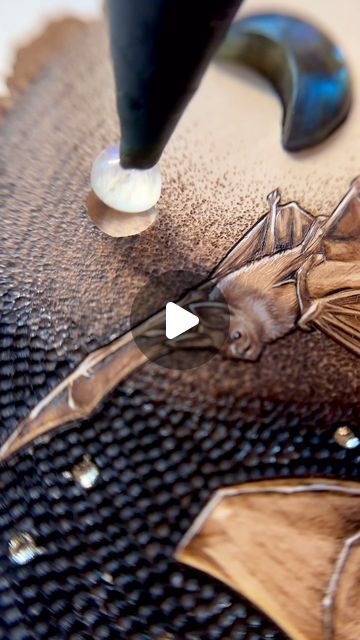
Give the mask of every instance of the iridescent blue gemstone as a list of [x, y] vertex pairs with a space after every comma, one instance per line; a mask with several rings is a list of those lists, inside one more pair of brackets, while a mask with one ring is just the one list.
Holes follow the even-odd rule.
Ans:
[[268, 78], [281, 98], [284, 107], [282, 141], [287, 150], [295, 151], [310, 147], [326, 139], [345, 119], [349, 112], [351, 101], [350, 75], [345, 59], [341, 51], [326, 35], [313, 25], [291, 16], [278, 14], [259, 14], [236, 22], [232, 25], [218, 54], [221, 59], [236, 61], [247, 65]]

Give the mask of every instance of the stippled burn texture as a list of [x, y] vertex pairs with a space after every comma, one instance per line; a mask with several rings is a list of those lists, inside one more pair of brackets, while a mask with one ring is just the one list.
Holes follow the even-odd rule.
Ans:
[[[50, 441], [18, 455], [0, 470], [0, 637], [7, 640], [51, 638], [65, 640], [122, 638], [133, 640], [170, 637], [192, 640], [235, 638], [278, 640], [283, 637], [268, 620], [215, 581], [174, 563], [172, 556], [175, 546], [215, 489], [251, 479], [316, 475], [358, 479], [357, 451], [339, 450], [328, 430], [344, 422], [358, 428], [359, 360], [318, 333], [293, 335], [269, 347], [258, 364], [224, 361], [217, 357], [197, 371], [173, 372], [148, 364], [114, 392], [93, 418], [62, 431]], [[232, 244], [264, 212], [263, 195], [278, 182], [272, 164], [266, 177], [264, 159], [251, 181], [244, 164], [239, 166], [233, 130], [225, 124], [233, 110], [222, 92], [231, 81], [211, 72], [168, 150], [163, 165], [165, 185], [160, 214], [154, 226], [141, 236], [119, 241], [105, 237], [89, 223], [85, 208], [90, 164], [95, 153], [118, 136], [111, 74], [103, 26], [88, 26], [51, 60], [3, 120], [0, 132], [0, 206], [2, 229], [0, 264], [0, 410], [2, 442], [19, 420], [89, 352], [126, 330], [132, 299], [149, 274], [171, 269], [212, 268]], [[284, 192], [320, 214], [334, 207], [356, 173], [350, 161], [343, 163], [331, 185], [310, 180], [314, 166], [302, 171], [301, 187], [296, 183], [294, 166], [290, 166]], [[16, 532], [26, 530], [47, 552], [25, 567], [14, 566], [7, 557], [7, 543]], [[99, 481], [87, 494], [61, 475], [89, 453], [100, 469]], [[205, 104], [210, 110], [206, 124], [202, 115]]]

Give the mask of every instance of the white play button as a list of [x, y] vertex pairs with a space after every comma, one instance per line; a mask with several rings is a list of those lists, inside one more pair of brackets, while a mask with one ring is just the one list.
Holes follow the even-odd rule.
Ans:
[[199, 318], [194, 314], [184, 309], [178, 305], [172, 302], [168, 302], [166, 305], [166, 338], [171, 340], [184, 333], [199, 324]]
[[[209, 289], [216, 302], [213, 307], [206, 308], [207, 297], [203, 294], [207, 291], [200, 286], [199, 297], [194, 294], [200, 283], [204, 282], [205, 274], [200, 272], [168, 271], [152, 276], [138, 292], [133, 301], [130, 319], [130, 325], [134, 340], [139, 349], [147, 359], [159, 366], [175, 370], [184, 370], [193, 369], [209, 361], [222, 347], [228, 339], [229, 331], [229, 316], [225, 301], [220, 291]], [[196, 302], [205, 302], [201, 312], [201, 305], [196, 306]]]

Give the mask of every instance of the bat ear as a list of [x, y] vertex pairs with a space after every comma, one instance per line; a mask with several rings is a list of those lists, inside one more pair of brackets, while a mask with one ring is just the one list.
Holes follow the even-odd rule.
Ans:
[[229, 324], [229, 312], [228, 307], [225, 302], [217, 301], [202, 302], [192, 303], [189, 307], [192, 312], [197, 315], [202, 325], [214, 330], [227, 331]]

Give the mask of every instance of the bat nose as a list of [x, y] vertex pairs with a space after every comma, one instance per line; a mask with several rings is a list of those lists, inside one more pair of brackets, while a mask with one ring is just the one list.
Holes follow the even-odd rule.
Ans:
[[245, 351], [242, 357], [244, 360], [253, 362], [257, 361], [260, 355], [262, 349], [260, 348], [252, 348], [246, 351]]
[[233, 358], [240, 359], [253, 362], [258, 359], [262, 350], [262, 345], [251, 344], [248, 340], [246, 343], [242, 343], [239, 341], [237, 342], [231, 342], [228, 346], [227, 350], [228, 356]]

